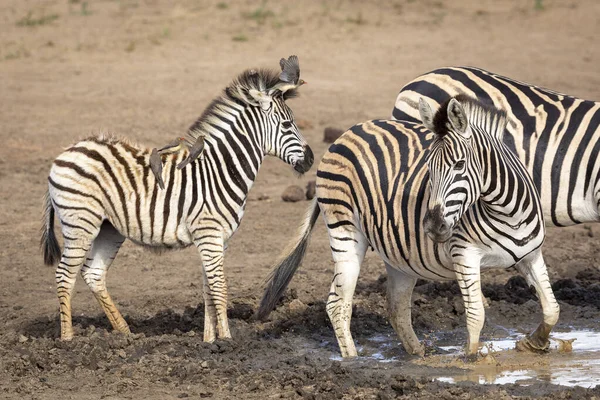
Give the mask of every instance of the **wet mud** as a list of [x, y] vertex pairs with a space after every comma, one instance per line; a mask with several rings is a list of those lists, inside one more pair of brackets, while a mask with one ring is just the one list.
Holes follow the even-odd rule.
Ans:
[[[77, 398], [136, 398], [136, 393], [154, 393], [150, 398], [302, 398], [306, 399], [337, 398], [503, 398], [510, 396], [530, 396], [552, 398], [589, 398], [600, 395], [598, 358], [600, 349], [593, 346], [600, 341], [600, 334], [593, 331], [600, 319], [600, 307], [595, 305], [600, 295], [594, 270], [583, 270], [576, 278], [556, 282], [556, 292], [563, 310], [562, 320], [577, 324], [559, 324], [553, 337], [566, 339], [579, 335], [571, 353], [560, 353], [555, 344], [549, 354], [529, 355], [510, 350], [517, 336], [536, 327], [530, 313], [540, 313], [535, 298], [526, 296], [530, 291], [520, 278], [512, 278], [504, 285], [484, 285], [484, 291], [490, 303], [482, 339], [489, 344], [495, 358], [493, 363], [468, 364], [460, 354], [465, 339], [464, 312], [455, 283], [420, 282], [415, 290], [413, 310], [416, 332], [427, 344], [427, 357], [420, 359], [406, 355], [387, 321], [383, 307], [386, 277], [358, 285], [352, 330], [359, 350], [359, 358], [342, 361], [321, 299], [303, 304], [293, 289], [283, 298], [268, 322], [256, 322], [253, 315], [257, 299], [252, 297], [235, 300], [229, 310], [233, 340], [202, 343], [203, 304], [178, 312], [168, 308], [148, 317], [133, 313], [126, 317], [134, 334], [127, 336], [111, 332], [104, 316], [74, 318], [76, 338], [71, 342], [58, 341], [58, 316], [34, 319], [0, 337], [1, 379], [14, 384], [3, 385], [2, 398], [48, 398], [44, 394], [78, 391]], [[573, 372], [571, 378], [553, 379], [561, 369]], [[595, 378], [580, 380], [587, 367]]]

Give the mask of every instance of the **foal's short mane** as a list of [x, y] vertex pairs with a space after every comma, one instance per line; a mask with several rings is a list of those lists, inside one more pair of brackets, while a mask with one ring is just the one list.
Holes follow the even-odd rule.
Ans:
[[[239, 75], [222, 91], [221, 95], [215, 98], [205, 109], [201, 115], [190, 127], [186, 138], [189, 144], [193, 144], [200, 134], [206, 134], [203, 128], [204, 124], [210, 121], [211, 117], [215, 115], [217, 110], [225, 106], [229, 102], [233, 102], [242, 106], [247, 105], [247, 98], [244, 98], [251, 89], [267, 92], [280, 82], [279, 76], [279, 72], [274, 70], [261, 68], [262, 69], [250, 69], [246, 70]], [[290, 89], [282, 93], [277, 89], [270, 95], [273, 97], [281, 96], [284, 101], [298, 96], [298, 89]]]
[[507, 120], [507, 113], [503, 110], [498, 109], [492, 104], [478, 100], [464, 94], [460, 94], [447, 100], [440, 106], [433, 119], [434, 131], [437, 137], [441, 138], [449, 133], [448, 104], [454, 98], [462, 105], [469, 119], [469, 123], [477, 126], [481, 126], [481, 122], [482, 117], [488, 120], [497, 121], [497, 128], [495, 132], [489, 132], [493, 135], [501, 135], [506, 126]]

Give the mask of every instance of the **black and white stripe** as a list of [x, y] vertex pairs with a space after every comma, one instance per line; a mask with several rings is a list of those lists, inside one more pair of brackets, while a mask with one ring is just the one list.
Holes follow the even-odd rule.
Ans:
[[93, 137], [74, 144], [56, 158], [51, 168], [42, 243], [46, 264], [58, 263], [60, 252], [53, 230], [53, 219], [55, 212], [61, 223], [64, 247], [56, 273], [61, 316], [61, 339], [70, 339], [73, 334], [71, 322], [71, 295], [76, 276], [79, 271], [102, 306], [114, 328], [122, 332], [129, 332], [129, 328], [108, 294], [105, 283], [106, 273], [126, 237], [138, 244], [152, 248], [182, 248], [194, 244], [198, 249], [203, 267], [205, 307], [206, 311], [204, 339], [211, 342], [216, 336], [230, 338], [227, 316], [227, 289], [223, 268], [223, 253], [226, 243], [239, 227], [246, 206], [247, 196], [265, 156], [273, 155], [292, 165], [297, 172], [303, 173], [311, 167], [313, 158], [311, 150], [297, 128], [292, 111], [284, 101], [295, 94], [295, 90], [283, 92], [273, 88], [279, 81], [277, 72], [265, 70], [250, 70], [243, 73], [215, 99], [189, 131], [186, 139], [191, 146], [201, 134], [205, 144], [203, 155], [180, 170], [175, 167], [189, 154], [187, 150], [163, 156], [165, 190], [160, 190], [149, 166], [150, 151], [113, 137]]
[[508, 119], [507, 133], [504, 137], [504, 142], [519, 158], [526, 167], [540, 193], [546, 224], [550, 226], [567, 226], [587, 222], [594, 222], [600, 220], [600, 165], [597, 161], [600, 156], [600, 103], [581, 99], [507, 78], [481, 69], [470, 67], [448, 67], [435, 70], [418, 77], [404, 86], [398, 94], [392, 116], [399, 120], [420, 122], [418, 107], [419, 98], [424, 97], [432, 106], [438, 106], [453, 96], [464, 94], [506, 111]]
[[320, 209], [323, 213], [329, 235], [335, 270], [326, 307], [344, 357], [357, 355], [350, 331], [353, 295], [361, 264], [368, 247], [372, 247], [384, 260], [388, 273], [389, 290], [388, 297], [391, 322], [409, 353], [423, 354], [423, 349], [412, 328], [410, 313], [412, 291], [418, 278], [437, 280], [458, 279], [465, 304], [469, 337], [467, 352], [471, 355], [476, 353], [484, 317], [483, 300], [480, 287], [480, 269], [516, 267], [537, 290], [544, 308], [544, 322], [538, 332], [524, 340], [531, 348], [545, 348], [550, 329], [558, 318], [558, 306], [553, 297], [540, 249], [544, 239], [544, 223], [538, 194], [524, 167], [500, 141], [506, 122], [504, 114], [466, 99], [460, 98], [442, 106], [435, 116], [424, 103], [423, 114], [428, 116], [425, 126], [411, 122], [376, 120], [354, 126], [336, 141], [322, 159], [317, 174], [317, 201], [312, 204], [296, 239], [275, 270], [263, 300], [258, 316], [264, 317], [289, 282], [302, 257], [299, 251], [307, 240]]

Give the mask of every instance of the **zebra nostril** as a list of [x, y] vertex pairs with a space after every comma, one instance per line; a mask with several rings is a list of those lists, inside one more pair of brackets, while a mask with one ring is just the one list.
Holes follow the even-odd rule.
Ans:
[[440, 225], [439, 229], [439, 233], [444, 234], [445, 234], [449, 231], [449, 227], [447, 223], [443, 222]]

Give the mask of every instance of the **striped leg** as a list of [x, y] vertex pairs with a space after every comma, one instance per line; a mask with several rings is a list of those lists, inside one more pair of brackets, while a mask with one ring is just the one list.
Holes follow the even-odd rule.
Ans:
[[85, 261], [88, 252], [94, 239], [98, 233], [99, 227], [95, 228], [90, 226], [79, 226], [83, 222], [75, 219], [70, 221], [61, 220], [62, 230], [64, 242], [64, 247], [60, 262], [57, 267], [55, 275], [57, 284], [57, 293], [60, 305], [61, 336], [61, 340], [70, 340], [73, 338], [71, 301], [73, 290], [77, 276]]
[[545, 262], [544, 262], [541, 250], [538, 250], [521, 261], [516, 267], [520, 273], [524, 276], [528, 284], [534, 287], [541, 303], [543, 314], [543, 320], [535, 331], [517, 343], [517, 349], [522, 350], [528, 350], [538, 352], [547, 350], [549, 346], [549, 335], [551, 330], [558, 321], [559, 313], [559, 306], [555, 299], [550, 283]]
[[216, 326], [217, 336], [222, 339], [231, 338], [231, 335], [228, 324], [227, 311], [227, 287], [223, 267], [224, 245], [221, 235], [206, 234], [194, 240], [200, 254], [202, 262], [204, 284], [205, 316], [204, 340], [208, 342], [214, 341], [215, 337], [215, 324]]
[[205, 305], [204, 336], [203, 340], [206, 342], [212, 342], [216, 339], [217, 317], [216, 308], [212, 298], [210, 289], [205, 268], [202, 268], [203, 282], [203, 294]]
[[356, 233], [351, 225], [343, 225], [329, 230], [330, 241], [335, 267], [335, 272], [328, 298], [326, 308], [327, 313], [332, 323], [340, 349], [342, 357], [356, 357], [357, 353], [350, 330], [350, 325], [352, 313], [352, 301], [360, 269], [367, 247], [366, 240], [362, 234]]
[[408, 275], [386, 263], [386, 268], [388, 276], [388, 311], [390, 315], [391, 324], [398, 335], [406, 351], [410, 354], [424, 356], [424, 347], [419, 341], [413, 329], [411, 317], [412, 295], [417, 279]]
[[127, 334], [130, 333], [129, 327], [116, 307], [106, 288], [106, 277], [108, 270], [121, 246], [125, 239], [109, 222], [105, 222], [102, 226], [99, 234], [94, 241], [88, 257], [81, 271], [81, 275], [99, 303], [107, 316], [114, 330]]
[[481, 288], [480, 269], [480, 258], [474, 255], [468, 256], [460, 256], [456, 255], [453, 259], [454, 268], [465, 306], [465, 312], [467, 323], [468, 338], [466, 348], [466, 353], [469, 358], [473, 358], [477, 356], [479, 345], [480, 332], [482, 330], [485, 318], [485, 312]]

